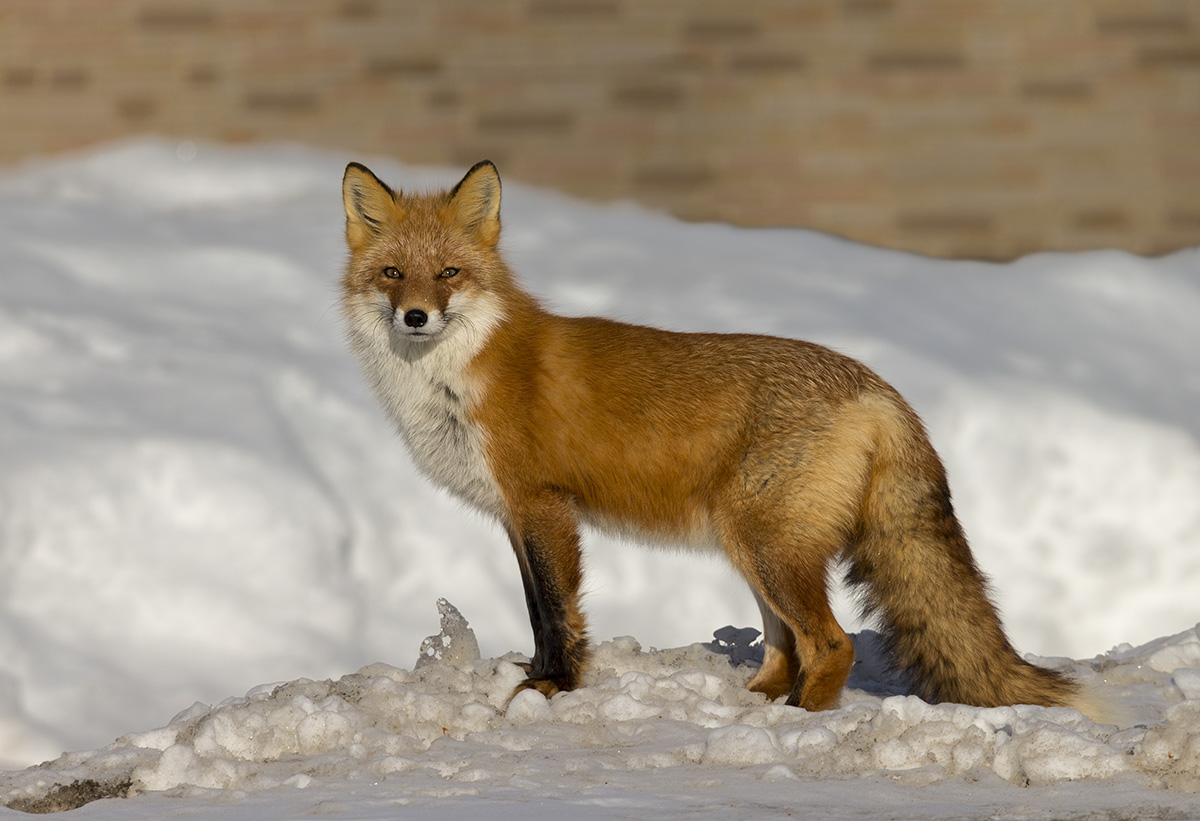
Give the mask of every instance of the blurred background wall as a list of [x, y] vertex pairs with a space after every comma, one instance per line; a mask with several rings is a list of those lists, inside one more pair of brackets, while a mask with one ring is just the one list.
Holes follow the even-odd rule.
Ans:
[[9, 164], [133, 134], [232, 141], [295, 141], [425, 164], [466, 166], [485, 156], [497, 161], [503, 176], [600, 200], [633, 199], [689, 219], [808, 227], [873, 244], [935, 255], [996, 259], [1047, 249], [1119, 248], [1151, 255], [1200, 244], [1200, 0], [362, 0], [3, 0], [0, 4], [0, 162]]

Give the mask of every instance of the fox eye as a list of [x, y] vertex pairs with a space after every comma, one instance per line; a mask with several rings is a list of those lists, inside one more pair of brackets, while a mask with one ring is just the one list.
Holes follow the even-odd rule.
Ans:
[[391, 279], [403, 279], [403, 274], [399, 269], [393, 266], [389, 266], [384, 268], [382, 272], [385, 277]]
[[460, 269], [456, 267], [448, 267], [443, 269], [440, 275], [440, 278], [447, 279], [451, 278], [457, 275], [460, 271]]

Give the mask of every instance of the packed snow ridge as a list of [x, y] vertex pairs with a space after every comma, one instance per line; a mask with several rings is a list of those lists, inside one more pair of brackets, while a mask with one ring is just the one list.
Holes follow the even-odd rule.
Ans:
[[1064, 781], [1131, 778], [1144, 787], [1178, 791], [1200, 790], [1200, 635], [1195, 629], [1136, 648], [1121, 649], [1090, 662], [1056, 662], [1113, 702], [1122, 704], [1134, 723], [1125, 727], [1094, 723], [1072, 709], [1019, 706], [984, 709], [952, 704], [930, 705], [913, 696], [890, 694], [903, 687], [886, 674], [871, 633], [854, 636], [859, 659], [840, 708], [815, 714], [766, 699], [743, 688], [757, 664], [747, 643], [756, 631], [724, 628], [713, 643], [668, 650], [645, 650], [630, 636], [599, 644], [586, 686], [547, 699], [535, 691], [511, 692], [526, 674], [518, 654], [481, 660], [475, 635], [457, 608], [439, 599], [443, 630], [423, 643], [414, 671], [376, 663], [339, 679], [264, 685], [214, 707], [196, 702], [160, 729], [126, 735], [98, 751], [67, 754], [49, 763], [0, 778], [0, 802], [30, 812], [72, 808], [92, 799], [167, 790], [182, 797], [213, 790], [258, 791], [280, 787], [307, 788], [323, 780], [398, 781], [405, 795], [429, 798], [469, 795], [531, 781], [575, 785], [580, 790], [615, 772], [683, 768], [738, 769], [764, 781], [870, 777], [883, 773], [904, 784], [925, 785], [949, 779], [1042, 786]]

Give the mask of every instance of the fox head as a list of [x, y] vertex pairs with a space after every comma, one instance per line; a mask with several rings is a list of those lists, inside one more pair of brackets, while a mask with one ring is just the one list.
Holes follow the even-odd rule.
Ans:
[[343, 282], [345, 306], [353, 322], [379, 322], [391, 338], [404, 344], [425, 345], [441, 339], [458, 327], [491, 322], [499, 311], [496, 294], [510, 284], [511, 276], [499, 255], [501, 182], [495, 165], [486, 160], [476, 164], [452, 190], [430, 194], [405, 194], [388, 186], [360, 163], [348, 164], [343, 179], [343, 198], [346, 215], [346, 239], [351, 259]]

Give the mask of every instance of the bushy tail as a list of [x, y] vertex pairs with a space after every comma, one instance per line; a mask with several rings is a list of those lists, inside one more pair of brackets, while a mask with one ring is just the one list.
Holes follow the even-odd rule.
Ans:
[[1025, 662], [1008, 641], [996, 609], [989, 598], [987, 580], [976, 565], [952, 505], [944, 469], [915, 414], [903, 405], [880, 435], [863, 508], [860, 532], [849, 552], [849, 580], [861, 586], [865, 610], [882, 621], [882, 632], [897, 665], [905, 671], [921, 698], [988, 707], [1006, 705], [1083, 706], [1079, 685], [1064, 675]]

